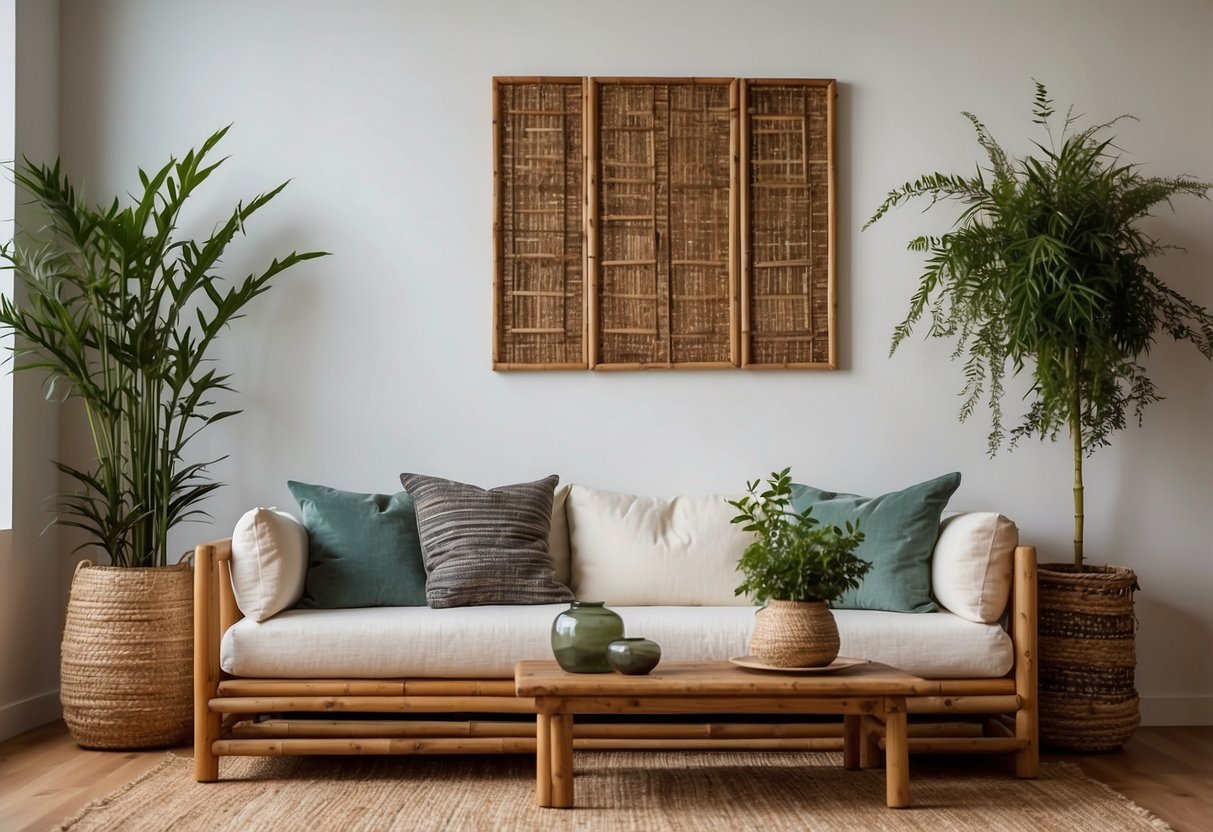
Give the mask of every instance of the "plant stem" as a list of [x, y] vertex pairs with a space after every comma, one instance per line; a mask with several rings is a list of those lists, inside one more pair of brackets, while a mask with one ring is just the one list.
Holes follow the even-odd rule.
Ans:
[[1082, 350], [1077, 348], [1074, 352], [1071, 389], [1072, 393], [1070, 412], [1070, 431], [1073, 445], [1074, 463], [1074, 483], [1073, 488], [1074, 510], [1074, 562], [1079, 571], [1083, 571], [1084, 557], [1083, 547], [1085, 514], [1084, 507], [1082, 408], [1081, 385], [1082, 363]]

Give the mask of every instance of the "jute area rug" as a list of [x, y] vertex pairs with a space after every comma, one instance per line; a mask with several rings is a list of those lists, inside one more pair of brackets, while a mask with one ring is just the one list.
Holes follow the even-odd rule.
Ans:
[[135, 832], [249, 832], [257, 830], [503, 830], [683, 830], [705, 832], [802, 830], [852, 832], [859, 830], [964, 830], [1032, 832], [1039, 830], [1167, 830], [1167, 825], [1067, 763], [1046, 764], [1038, 781], [1020, 781], [992, 766], [911, 766], [912, 809], [886, 809], [884, 771], [845, 771], [838, 753], [648, 752], [578, 752], [576, 759], [576, 810], [540, 809], [534, 805], [534, 757], [345, 757], [225, 758], [221, 763], [221, 783], [194, 783], [191, 760], [172, 756], [143, 778], [92, 805], [59, 829]]

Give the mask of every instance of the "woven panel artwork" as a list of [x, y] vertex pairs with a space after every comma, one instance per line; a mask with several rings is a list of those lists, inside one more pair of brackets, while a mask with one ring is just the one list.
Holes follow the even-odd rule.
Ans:
[[605, 368], [700, 366], [735, 367], [732, 206], [733, 160], [736, 138], [734, 85], [731, 79], [650, 83], [627, 80], [593, 81], [591, 120], [597, 129], [590, 157], [597, 187], [591, 218], [598, 235], [591, 245], [592, 285], [596, 302], [596, 341], [591, 345], [591, 366]]
[[495, 245], [493, 367], [497, 370], [698, 368], [825, 369], [836, 367], [834, 232], [834, 81], [801, 79], [553, 78], [495, 78], [493, 85]]
[[583, 81], [579, 79], [494, 79], [496, 252], [494, 368], [573, 369], [586, 367], [583, 228], [584, 184], [583, 113]]
[[833, 81], [748, 81], [743, 88], [745, 161], [743, 174], [742, 359], [744, 366], [794, 368], [835, 366], [833, 232]]

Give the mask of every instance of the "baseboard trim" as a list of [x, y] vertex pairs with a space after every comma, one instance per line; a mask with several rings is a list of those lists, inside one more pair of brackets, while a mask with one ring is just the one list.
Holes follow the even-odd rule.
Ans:
[[1143, 726], [1206, 726], [1213, 725], [1213, 696], [1153, 696], [1140, 698], [1140, 709]]
[[62, 712], [58, 688], [42, 694], [20, 701], [0, 706], [0, 741], [61, 718]]

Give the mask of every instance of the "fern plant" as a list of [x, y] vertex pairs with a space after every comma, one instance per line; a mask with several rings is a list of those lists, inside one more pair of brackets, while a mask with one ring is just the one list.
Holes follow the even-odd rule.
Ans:
[[[990, 455], [1028, 435], [1053, 440], [1066, 429], [1073, 452], [1074, 564], [1083, 566], [1084, 508], [1083, 458], [1102, 446], [1133, 417], [1140, 424], [1144, 407], [1161, 399], [1141, 362], [1160, 332], [1194, 345], [1207, 358], [1213, 358], [1213, 320], [1208, 311], [1165, 285], [1148, 267], [1147, 259], [1168, 249], [1138, 224], [1156, 207], [1182, 194], [1205, 198], [1213, 185], [1187, 177], [1146, 177], [1136, 165], [1124, 163], [1107, 130], [1130, 115], [1079, 129], [1071, 108], [1055, 135], [1053, 103], [1044, 85], [1035, 83], [1034, 122], [1045, 130], [1046, 143], [1034, 142], [1038, 153], [1017, 160], [1009, 156], [975, 115], [965, 112], [989, 161], [971, 177], [934, 172], [892, 190], [863, 228], [873, 225], [892, 208], [918, 197], [959, 203], [961, 212], [953, 228], [940, 236], [919, 236], [910, 241], [909, 250], [926, 255], [926, 264], [906, 318], [893, 330], [892, 354], [925, 316], [929, 321], [928, 336], [955, 340], [954, 358], [965, 362], [960, 420], [969, 418], [984, 398], [991, 413]], [[1032, 372], [1027, 411], [1016, 425], [1006, 428], [1001, 402], [1008, 371], [1012, 374]]]
[[52, 166], [24, 163], [13, 175], [48, 221], [41, 231], [0, 247], [0, 260], [26, 292], [21, 304], [0, 297], [0, 327], [15, 335], [12, 348], [15, 370], [42, 370], [47, 376], [47, 395], [82, 400], [96, 454], [95, 465], [83, 468], [54, 463], [76, 486], [59, 497], [57, 523], [85, 530], [89, 543], [103, 547], [114, 566], [165, 566], [169, 530], [182, 521], [204, 515], [199, 505], [222, 484], [209, 478], [208, 467], [218, 461], [187, 462], [186, 447], [203, 429], [240, 412], [217, 409], [216, 395], [230, 390], [230, 375], [218, 371], [206, 357], [217, 336], [283, 271], [324, 252], [291, 253], [226, 287], [215, 271], [225, 250], [251, 216], [281, 192], [286, 183], [235, 207], [204, 241], [174, 239], [178, 218], [187, 199], [223, 162], [206, 159], [228, 130], [224, 127], [195, 149], [150, 174], [138, 171], [142, 190], [132, 205], [91, 206], [56, 164]]
[[849, 589], [855, 589], [872, 564], [853, 553], [864, 538], [856, 525], [847, 522], [845, 532], [835, 526], [824, 526], [811, 516], [811, 507], [800, 513], [791, 510], [791, 469], [772, 473], [765, 490], [759, 493], [759, 480], [747, 483], [748, 496], [726, 502], [740, 512], [730, 522], [744, 525], [742, 529], [758, 536], [743, 552], [737, 567], [744, 579], [734, 594], [751, 594], [755, 602], [761, 604], [770, 599], [801, 602], [834, 601]]

